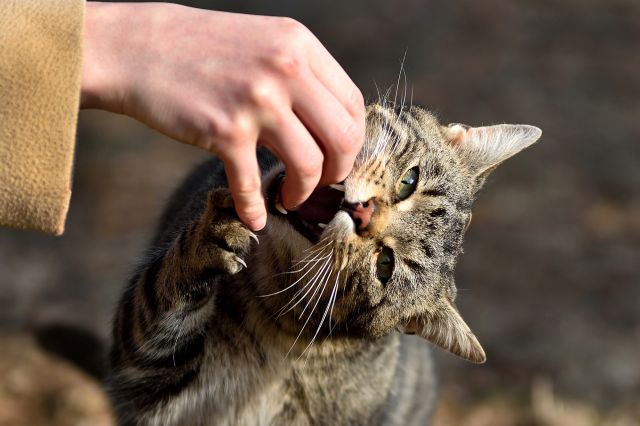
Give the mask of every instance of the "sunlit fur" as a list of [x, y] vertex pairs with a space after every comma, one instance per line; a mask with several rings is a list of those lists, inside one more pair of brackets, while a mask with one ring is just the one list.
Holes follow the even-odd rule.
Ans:
[[[266, 229], [255, 238], [235, 217], [225, 189], [226, 182], [220, 162], [212, 161], [197, 169], [175, 194], [163, 218], [148, 260], [130, 282], [116, 316], [110, 392], [122, 424], [383, 424], [400, 425], [428, 423], [436, 389], [427, 340], [470, 361], [484, 362], [484, 351], [455, 308], [454, 270], [474, 198], [489, 170], [539, 137], [524, 137], [532, 128], [524, 126], [490, 128], [499, 138], [505, 128], [514, 135], [507, 138], [508, 149], [482, 148], [483, 163], [472, 152], [478, 135], [487, 138], [480, 127], [475, 134], [462, 128], [441, 126], [433, 115], [419, 107], [380, 103], [368, 106], [366, 141], [344, 186], [345, 200], [351, 203], [370, 201], [376, 205], [367, 233], [356, 234], [353, 219], [344, 211], [337, 212], [314, 245], [296, 231], [282, 215], [270, 215]], [[376, 255], [383, 246], [393, 249], [395, 263], [391, 278], [383, 284], [376, 276]], [[397, 185], [406, 171], [417, 166], [419, 173], [416, 191], [403, 201], [397, 197]], [[269, 153], [259, 151], [265, 189], [283, 168]], [[404, 331], [413, 331], [425, 339], [403, 335]]]

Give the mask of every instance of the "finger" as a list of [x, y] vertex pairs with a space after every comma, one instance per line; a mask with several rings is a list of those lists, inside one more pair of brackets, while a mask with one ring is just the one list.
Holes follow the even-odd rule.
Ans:
[[261, 192], [261, 186], [260, 171], [256, 155], [255, 144], [247, 143], [236, 147], [232, 150], [221, 155], [224, 165], [229, 187], [233, 198], [236, 211], [242, 221], [252, 230], [257, 231], [263, 229], [266, 223], [266, 213], [265, 202]]
[[311, 131], [320, 145], [325, 156], [324, 165], [320, 185], [338, 182], [344, 179], [350, 171], [356, 156], [360, 149], [364, 139], [364, 123], [355, 120], [333, 94], [325, 88], [323, 84], [312, 76], [298, 81], [298, 85], [292, 95], [293, 109], [307, 128]]
[[322, 174], [324, 157], [320, 148], [308, 130], [291, 110], [287, 109], [275, 120], [274, 125], [265, 130], [265, 143], [285, 165], [285, 177], [281, 194], [284, 207], [289, 210], [293, 210], [299, 205], [306, 200], [319, 183]]
[[364, 123], [364, 116], [365, 109], [363, 96], [358, 88], [341, 66], [319, 40], [314, 37], [312, 41], [314, 48], [309, 51], [309, 65], [315, 76], [339, 101], [353, 118]]

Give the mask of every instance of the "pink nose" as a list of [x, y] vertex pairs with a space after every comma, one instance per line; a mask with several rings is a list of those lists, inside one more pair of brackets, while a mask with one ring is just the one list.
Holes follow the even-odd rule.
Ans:
[[351, 216], [355, 223], [358, 230], [363, 230], [367, 228], [371, 221], [371, 219], [375, 210], [375, 205], [372, 198], [370, 200], [363, 202], [354, 203], [350, 203], [343, 201], [341, 208], [347, 212]]

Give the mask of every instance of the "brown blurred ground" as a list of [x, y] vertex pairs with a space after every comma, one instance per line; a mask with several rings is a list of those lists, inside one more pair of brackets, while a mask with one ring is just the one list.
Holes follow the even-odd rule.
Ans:
[[[640, 4], [637, 0], [399, 1], [249, 1], [189, 2], [189, 4], [227, 10], [293, 16], [311, 28], [345, 67], [371, 101], [376, 99], [375, 83], [384, 90], [395, 82], [404, 50], [408, 87], [414, 102], [432, 107], [445, 122], [463, 122], [474, 125], [504, 122], [535, 124], [545, 131], [539, 144], [497, 170], [480, 197], [457, 274], [460, 309], [486, 348], [489, 360], [485, 366], [472, 366], [441, 355], [442, 397], [436, 425], [640, 425], [640, 97]], [[112, 310], [125, 279], [147, 241], [164, 201], [190, 167], [206, 157], [192, 148], [173, 143], [130, 120], [100, 112], [82, 112], [72, 201], [66, 235], [57, 239], [25, 232], [0, 230], [0, 330], [15, 337], [0, 337], [0, 371], [10, 371], [16, 346], [24, 345], [25, 354], [37, 350], [25, 334], [54, 320], [82, 326], [107, 338]], [[0, 379], [0, 424], [10, 422], [17, 409], [43, 411], [32, 424], [56, 424], [51, 401], [36, 396], [53, 390], [57, 381], [85, 387], [64, 377], [75, 372], [46, 357], [56, 377], [35, 375], [44, 389], [21, 395], [33, 405], [4, 405], [6, 392], [16, 394], [11, 381]]]

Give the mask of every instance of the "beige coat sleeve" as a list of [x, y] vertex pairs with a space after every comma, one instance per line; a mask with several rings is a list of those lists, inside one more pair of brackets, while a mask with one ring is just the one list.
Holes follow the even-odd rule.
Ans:
[[80, 91], [81, 55], [85, 0], [0, 0], [0, 226], [38, 230], [58, 235], [63, 232], [71, 193], [71, 178]]

